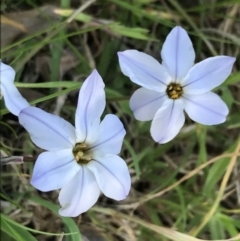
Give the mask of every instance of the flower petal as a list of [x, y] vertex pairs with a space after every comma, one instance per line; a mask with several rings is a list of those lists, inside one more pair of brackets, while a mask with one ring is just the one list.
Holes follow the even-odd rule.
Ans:
[[94, 174], [98, 184], [102, 192], [108, 197], [117, 200], [122, 200], [126, 198], [126, 197], [129, 193], [131, 185], [131, 180], [127, 165], [126, 165], [125, 161], [118, 156], [116, 155], [107, 155], [105, 156], [96, 158], [88, 163], [87, 166]]
[[168, 100], [168, 98], [165, 92], [164, 93], [160, 93], [155, 91], [146, 89], [145, 88], [141, 88], [137, 90], [136, 90], [132, 96], [130, 100], [130, 107], [133, 112], [136, 119], [142, 121], [148, 121], [153, 119], [157, 111], [162, 105], [167, 98]]
[[91, 149], [93, 152], [94, 157], [109, 154], [118, 154], [121, 150], [122, 145], [124, 136], [125, 136], [126, 132], [123, 125], [119, 119], [116, 115], [109, 114], [108, 113], [103, 120], [100, 125], [97, 142], [93, 143]]
[[68, 122], [62, 118], [58, 116], [48, 113], [36, 107], [27, 107], [20, 112], [19, 117], [19, 122], [29, 133], [32, 141], [39, 147], [46, 150], [52, 151], [64, 149], [71, 148], [75, 145], [76, 139], [75, 128]]
[[150, 131], [153, 138], [156, 142], [161, 143], [166, 143], [173, 139], [179, 132], [182, 127], [184, 123], [185, 119], [183, 111], [183, 103], [181, 99], [177, 100], [173, 100], [175, 101], [169, 99], [165, 101], [163, 105], [157, 112], [153, 119]]
[[208, 92], [222, 83], [223, 83], [230, 74], [232, 70], [233, 64], [234, 63], [236, 59], [232, 57], [224, 56], [218, 56], [214, 57], [208, 58], [193, 66], [192, 68], [189, 72], [187, 76], [181, 81], [181, 83], [184, 87], [184, 93], [189, 94], [202, 94]]
[[5, 82], [12, 82], [12, 83], [14, 82], [15, 74], [15, 70], [10, 66], [6, 64], [4, 64], [0, 59], [0, 75], [1, 79], [0, 83]]
[[223, 102], [219, 96], [212, 92], [209, 92], [204, 94], [198, 95], [185, 95], [183, 96], [184, 106], [185, 110], [191, 119], [199, 123], [207, 125], [211, 125], [223, 123], [226, 119], [226, 117], [228, 114], [228, 108], [224, 102]]
[[62, 207], [59, 211], [59, 215], [66, 216], [75, 217], [86, 211], [92, 207], [96, 202], [100, 194], [100, 190], [95, 178], [93, 174], [86, 166], [82, 166], [80, 169], [70, 181], [70, 182], [61, 189], [59, 196], [59, 201]]
[[77, 107], [75, 119], [75, 124], [77, 131], [77, 138], [78, 142], [83, 142], [92, 143], [96, 140], [99, 126], [100, 124], [100, 118], [102, 114], [106, 104], [105, 96], [104, 87], [105, 86], [101, 77], [95, 69], [88, 78], [84, 82], [79, 93], [78, 105]]
[[161, 55], [163, 62], [162, 64], [166, 67], [169, 73], [172, 77], [175, 82], [179, 82], [187, 73], [193, 65], [194, 63], [195, 57], [195, 53], [193, 48], [192, 43], [187, 33], [184, 29], [179, 26], [176, 26], [168, 35], [164, 43], [162, 48]]
[[13, 114], [17, 116], [18, 116], [21, 110], [29, 106], [29, 103], [22, 96], [14, 84], [15, 73], [14, 69], [10, 66], [0, 62], [0, 92], [4, 97], [5, 104], [8, 110]]
[[171, 79], [164, 67], [156, 60], [151, 56], [139, 51], [135, 50], [127, 50], [122, 52], [118, 52], [119, 61], [121, 70], [123, 74], [129, 77], [131, 81], [144, 87], [148, 89], [154, 90], [156, 91], [163, 92], [166, 90], [166, 86], [169, 84]]
[[40, 154], [38, 158], [34, 167], [33, 174], [31, 181], [31, 184], [36, 188], [44, 192], [59, 189], [61, 188], [79, 171], [80, 167], [77, 163], [72, 153], [72, 149], [66, 149], [53, 152], [44, 152]]

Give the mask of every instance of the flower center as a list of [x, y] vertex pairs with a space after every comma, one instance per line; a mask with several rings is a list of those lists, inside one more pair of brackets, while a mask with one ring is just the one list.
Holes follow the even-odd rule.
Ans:
[[87, 145], [84, 143], [77, 143], [73, 149], [72, 151], [75, 158], [77, 162], [78, 163], [82, 164], [86, 164], [92, 159], [89, 151], [88, 150]]
[[181, 85], [176, 83], [170, 83], [167, 87], [167, 88], [166, 92], [169, 98], [173, 99], [177, 99], [181, 97], [183, 93], [183, 89]]

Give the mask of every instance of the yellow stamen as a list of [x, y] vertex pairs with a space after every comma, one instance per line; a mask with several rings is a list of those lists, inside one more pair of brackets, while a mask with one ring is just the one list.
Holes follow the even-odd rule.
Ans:
[[181, 97], [183, 93], [183, 90], [180, 84], [172, 83], [168, 85], [167, 88], [166, 92], [169, 98], [173, 99], [177, 99]]
[[84, 143], [77, 143], [73, 149], [72, 151], [75, 158], [77, 162], [81, 164], [85, 164], [89, 162], [92, 159], [88, 150], [87, 149], [87, 145]]

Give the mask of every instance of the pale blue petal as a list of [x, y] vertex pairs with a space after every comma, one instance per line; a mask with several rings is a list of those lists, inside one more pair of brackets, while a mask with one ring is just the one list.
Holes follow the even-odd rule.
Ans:
[[28, 131], [33, 142], [39, 147], [46, 150], [52, 151], [71, 148], [76, 144], [76, 139], [75, 128], [68, 122], [62, 118], [58, 116], [48, 113], [36, 107], [27, 107], [20, 112], [19, 117], [19, 121], [22, 126]]
[[0, 59], [0, 83], [5, 82], [12, 82], [13, 84], [15, 77], [15, 70], [10, 66], [6, 64], [4, 64]]
[[187, 33], [184, 29], [179, 26], [175, 27], [175, 29], [174, 27], [168, 35], [164, 43], [162, 48], [161, 55], [163, 62], [162, 64], [166, 67], [173, 80], [173, 82], [179, 82], [187, 73], [193, 65], [194, 63], [195, 57], [195, 53], [193, 48], [192, 43]]
[[129, 193], [131, 185], [131, 180], [127, 165], [126, 165], [125, 161], [118, 156], [116, 155], [107, 155], [102, 157], [96, 158], [88, 163], [87, 166], [94, 174], [98, 184], [102, 192], [108, 197], [117, 200], [122, 200], [126, 198], [126, 197]]
[[77, 163], [72, 153], [72, 149], [66, 149], [53, 152], [44, 152], [39, 155], [35, 164], [31, 181], [31, 184], [36, 188], [44, 192], [49, 191], [56, 190], [61, 188], [79, 171], [80, 167]]
[[130, 100], [130, 107], [133, 112], [136, 119], [142, 121], [148, 121], [153, 119], [157, 111], [168, 98], [166, 93], [165, 92], [161, 93], [151, 90], [143, 88], [139, 88], [141, 89], [136, 90], [132, 96]]
[[75, 217], [86, 211], [92, 207], [96, 203], [98, 198], [100, 194], [100, 189], [97, 183], [93, 173], [84, 165], [80, 169], [75, 175], [61, 190], [59, 196], [59, 202], [62, 207], [59, 211], [60, 215], [68, 217]]
[[4, 98], [4, 101], [7, 108], [11, 113], [17, 116], [18, 116], [21, 110], [29, 106], [29, 103], [22, 96], [14, 84], [15, 73], [14, 69], [10, 66], [0, 62], [0, 91]]
[[188, 74], [181, 82], [182, 86], [184, 86], [184, 93], [189, 94], [202, 94], [208, 92], [214, 88], [218, 86], [223, 83], [230, 74], [232, 70], [233, 64], [234, 63], [236, 59], [232, 57], [224, 56], [218, 56], [214, 57], [208, 58], [204, 60], [192, 67]]
[[179, 132], [182, 127], [184, 123], [185, 119], [183, 111], [183, 103], [181, 99], [177, 100], [171, 100], [169, 99], [164, 102], [163, 106], [159, 109], [153, 119], [150, 131], [153, 138], [156, 142], [161, 143], [166, 143], [173, 139]]
[[118, 52], [119, 61], [121, 70], [124, 75], [128, 76], [131, 80], [133, 82], [148, 89], [150, 89], [159, 92], [164, 92], [169, 84], [171, 79], [164, 67], [156, 60], [151, 56], [139, 51], [135, 50], [127, 50], [122, 52]]
[[123, 125], [119, 119], [116, 115], [115, 115], [110, 114], [106, 115], [102, 122], [101, 122], [98, 135], [98, 138], [95, 143], [92, 144], [90, 149], [93, 153], [93, 156], [100, 156], [108, 154], [118, 154], [121, 150], [122, 145], [124, 136], [125, 136], [126, 132]]
[[204, 94], [198, 95], [184, 95], [182, 98], [184, 102], [184, 106], [185, 110], [191, 119], [199, 123], [206, 125], [212, 125], [219, 124], [225, 122], [227, 116], [229, 112], [228, 108], [224, 102], [223, 102], [219, 96], [212, 92], [209, 92]]
[[105, 94], [104, 90], [104, 86], [105, 86], [101, 77], [95, 69], [88, 78], [84, 82], [79, 93], [78, 104], [75, 117], [75, 124], [77, 131], [77, 138], [78, 142], [85, 142], [90, 144], [96, 141], [100, 122], [100, 118], [102, 114], [106, 104]]

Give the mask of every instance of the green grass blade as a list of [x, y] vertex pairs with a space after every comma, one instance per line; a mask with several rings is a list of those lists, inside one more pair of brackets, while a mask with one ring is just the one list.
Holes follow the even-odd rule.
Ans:
[[[72, 218], [62, 217], [60, 216], [65, 224], [66, 228], [68, 232], [73, 233], [71, 236], [68, 236], [68, 240], [71, 241], [80, 241], [82, 240], [80, 232], [78, 227]], [[45, 207], [49, 209], [56, 214], [59, 215], [58, 212], [58, 207], [52, 203], [46, 200], [44, 200], [38, 197], [34, 196], [30, 198], [31, 200], [32, 201]]]
[[14, 239], [18, 241], [37, 241], [37, 239], [33, 237], [31, 233], [30, 233], [26, 230], [25, 229], [18, 226], [20, 224], [16, 225], [15, 223], [12, 219], [11, 222], [3, 215], [1, 213], [1, 230], [10, 236]]

